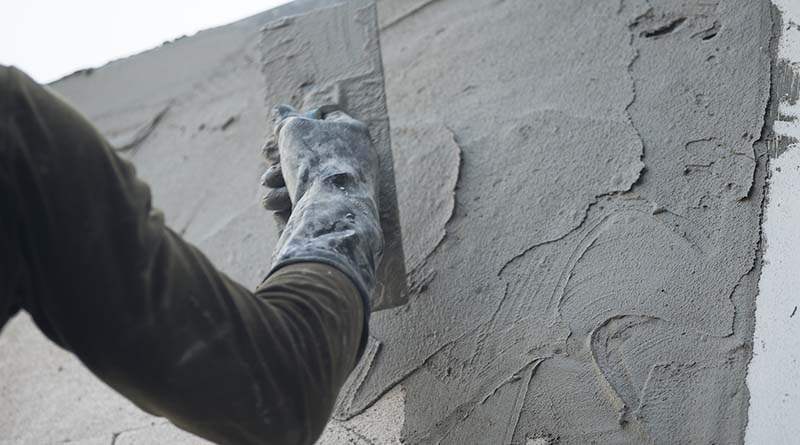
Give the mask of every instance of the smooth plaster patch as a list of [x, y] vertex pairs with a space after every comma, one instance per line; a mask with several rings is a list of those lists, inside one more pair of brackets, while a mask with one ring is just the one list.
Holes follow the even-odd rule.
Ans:
[[396, 124], [391, 132], [394, 145], [401, 219], [403, 226], [409, 229], [408, 240], [405, 244], [408, 270], [418, 269], [446, 236], [446, 224], [452, 218], [455, 207], [455, 198], [461, 162], [461, 152], [454, 135], [449, 129], [441, 124], [417, 127], [401, 127]]

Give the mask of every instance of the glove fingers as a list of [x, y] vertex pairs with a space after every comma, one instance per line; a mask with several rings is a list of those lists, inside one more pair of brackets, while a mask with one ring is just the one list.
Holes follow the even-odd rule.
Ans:
[[261, 181], [262, 185], [266, 187], [272, 188], [276, 188], [285, 187], [285, 182], [283, 177], [280, 163], [276, 163], [269, 167], [262, 176]]
[[279, 149], [276, 138], [270, 134], [265, 142], [262, 148], [262, 154], [271, 164], [275, 164], [280, 162], [280, 156]]
[[286, 187], [271, 189], [262, 199], [262, 204], [267, 210], [280, 211], [290, 210], [292, 206], [288, 191]]

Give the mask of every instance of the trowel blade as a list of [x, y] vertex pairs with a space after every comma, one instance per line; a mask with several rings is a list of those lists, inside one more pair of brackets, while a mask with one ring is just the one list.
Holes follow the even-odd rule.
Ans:
[[405, 263], [396, 191], [389, 122], [386, 105], [382, 60], [380, 51], [376, 5], [373, 0], [352, 0], [334, 6], [280, 19], [265, 26], [261, 43], [263, 71], [266, 82], [266, 99], [269, 106], [286, 103], [303, 110], [334, 105], [368, 125], [373, 145], [378, 153], [380, 162], [380, 191], [379, 196], [380, 218], [385, 240], [383, 259], [378, 269], [378, 287], [373, 302], [373, 311], [399, 306], [407, 302]]

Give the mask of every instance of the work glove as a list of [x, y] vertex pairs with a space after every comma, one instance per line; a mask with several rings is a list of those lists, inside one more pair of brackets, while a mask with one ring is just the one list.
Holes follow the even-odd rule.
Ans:
[[273, 110], [274, 137], [264, 145], [264, 154], [272, 164], [262, 177], [262, 184], [271, 189], [263, 199], [264, 207], [273, 211], [280, 224], [285, 223], [273, 261], [273, 271], [285, 265], [305, 261], [328, 263], [351, 277], [367, 301], [371, 299], [375, 285], [375, 272], [382, 256], [383, 238], [378, 215], [377, 191], [378, 156], [371, 144], [368, 126], [337, 109], [316, 109], [302, 113], [287, 105], [280, 105]]

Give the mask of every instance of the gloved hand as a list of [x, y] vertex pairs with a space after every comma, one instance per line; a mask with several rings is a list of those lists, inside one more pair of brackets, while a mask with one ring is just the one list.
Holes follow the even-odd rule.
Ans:
[[265, 207], [276, 212], [277, 217], [288, 220], [278, 243], [273, 262], [273, 271], [285, 265], [300, 262], [319, 262], [334, 266], [352, 278], [364, 297], [367, 310], [375, 287], [375, 272], [381, 259], [384, 242], [378, 214], [377, 187], [378, 157], [372, 146], [367, 126], [338, 110], [327, 112], [317, 109], [302, 114], [285, 104], [273, 110], [275, 140], [267, 143], [264, 150], [266, 157], [274, 163], [262, 177], [262, 183], [272, 189], [263, 200]]
[[378, 158], [376, 152], [372, 149], [367, 126], [341, 111], [333, 110], [324, 114], [320, 108], [301, 113], [286, 104], [273, 108], [274, 137], [269, 139], [263, 150], [265, 156], [272, 164], [262, 176], [262, 185], [270, 189], [262, 201], [265, 208], [274, 212], [284, 225], [290, 214], [293, 204], [302, 198], [311, 179], [328, 179], [339, 182], [360, 181], [371, 189], [377, 199], [377, 184]]

